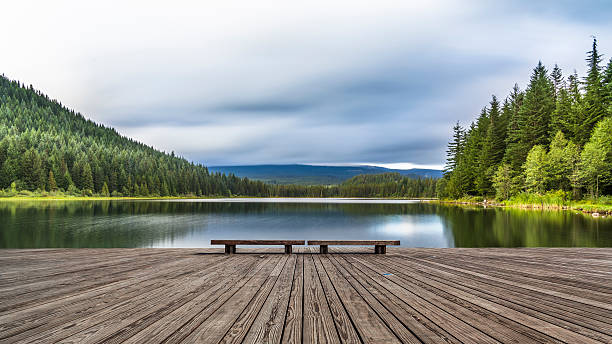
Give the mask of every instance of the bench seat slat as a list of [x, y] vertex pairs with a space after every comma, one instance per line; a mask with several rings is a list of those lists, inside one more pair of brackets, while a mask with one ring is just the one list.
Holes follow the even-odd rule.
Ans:
[[305, 240], [211, 240], [211, 245], [305, 245]]
[[307, 245], [389, 245], [396, 246], [400, 245], [400, 240], [309, 240]]

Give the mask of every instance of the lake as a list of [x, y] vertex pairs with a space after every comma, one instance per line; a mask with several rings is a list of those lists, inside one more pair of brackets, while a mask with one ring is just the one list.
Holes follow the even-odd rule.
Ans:
[[403, 247], [612, 247], [612, 218], [596, 218], [570, 211], [542, 211], [445, 205], [407, 200], [305, 199], [221, 199], [199, 200], [127, 200], [103, 201], [0, 201], [0, 248], [149, 247], [208, 247], [211, 239], [400, 239]]

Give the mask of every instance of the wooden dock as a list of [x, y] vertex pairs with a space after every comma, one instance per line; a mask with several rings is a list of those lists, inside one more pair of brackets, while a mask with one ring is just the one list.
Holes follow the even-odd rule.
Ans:
[[283, 254], [283, 248], [238, 249], [238, 254], [224, 255], [220, 249], [146, 249], [0, 250], [0, 343], [280, 343], [500, 343], [612, 343], [612, 249], [539, 249], [423, 249], [389, 248], [386, 255], [371, 254], [371, 248], [329, 247], [330, 254], [319, 255], [317, 247], [296, 247], [293, 254]]

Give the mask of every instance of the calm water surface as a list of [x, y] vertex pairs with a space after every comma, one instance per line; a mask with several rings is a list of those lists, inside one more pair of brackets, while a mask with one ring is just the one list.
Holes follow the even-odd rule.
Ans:
[[567, 211], [555, 212], [492, 208], [482, 208], [432, 204], [415, 201], [323, 199], [222, 199], [216, 200], [111, 201], [0, 201], [0, 248], [99, 247], [207, 247], [212, 239], [399, 239], [404, 247], [555, 247], [559, 246], [612, 247], [612, 218], [595, 218]]

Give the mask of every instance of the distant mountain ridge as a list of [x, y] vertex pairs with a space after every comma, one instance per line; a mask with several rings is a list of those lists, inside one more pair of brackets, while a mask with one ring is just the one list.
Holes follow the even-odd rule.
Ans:
[[395, 172], [405, 176], [416, 178], [438, 178], [442, 177], [442, 171], [433, 169], [391, 169], [375, 166], [366, 165], [358, 166], [329, 166], [298, 164], [265, 164], [261, 165], [212, 166], [208, 167], [210, 173], [217, 173], [233, 174], [239, 177], [245, 177], [262, 181], [273, 184], [300, 184], [304, 185], [323, 184], [331, 185], [334, 184], [339, 184], [352, 177], [363, 174], [377, 174]]

